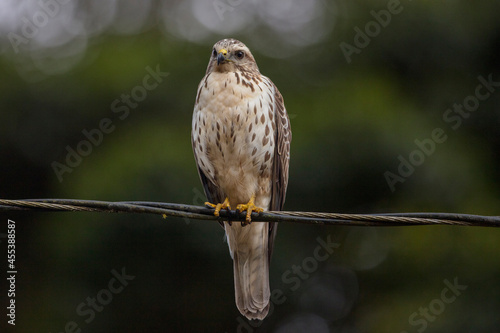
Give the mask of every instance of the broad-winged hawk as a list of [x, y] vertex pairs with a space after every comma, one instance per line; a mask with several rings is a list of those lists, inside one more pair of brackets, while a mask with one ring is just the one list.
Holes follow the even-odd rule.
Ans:
[[288, 181], [291, 133], [290, 124], [282, 96], [271, 80], [261, 74], [249, 49], [240, 41], [233, 39], [224, 39], [214, 44], [205, 77], [201, 81], [198, 88], [192, 123], [192, 145], [200, 177], [210, 206], [216, 208], [215, 215], [222, 209], [231, 209], [231, 204], [241, 211], [247, 210], [246, 223], [223, 222], [231, 255], [234, 262], [234, 279], [236, 304], [240, 312], [250, 319], [263, 319], [268, 313], [270, 304], [269, 265], [278, 223], [258, 222], [251, 223], [251, 211], [282, 210]]

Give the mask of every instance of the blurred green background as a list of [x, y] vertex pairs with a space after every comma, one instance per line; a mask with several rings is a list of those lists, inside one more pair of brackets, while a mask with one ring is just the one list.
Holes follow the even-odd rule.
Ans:
[[[306, 1], [131, 1], [1, 1], [0, 6], [0, 198], [72, 198], [116, 201], [137, 200], [200, 204], [205, 200], [192, 155], [190, 139], [191, 117], [198, 83], [204, 75], [213, 43], [225, 37], [237, 37], [251, 48], [262, 73], [272, 79], [284, 97], [293, 128], [292, 152], [286, 210], [356, 213], [430, 211], [500, 215], [500, 86], [479, 87], [483, 100], [474, 99], [482, 78], [500, 83], [500, 2], [491, 1]], [[17, 221], [17, 332], [63, 332], [71, 321], [83, 332], [159, 332], [163, 331], [258, 332], [493, 332], [500, 326], [499, 232], [493, 229], [465, 227], [321, 227], [281, 223], [271, 266], [271, 287], [279, 296], [271, 314], [259, 327], [242, 319], [234, 303], [232, 263], [218, 223], [128, 214], [70, 213], [2, 213], [0, 232], [7, 233], [7, 218]], [[110, 300], [106, 298], [109, 281], [122, 269], [134, 279]], [[433, 131], [441, 127], [447, 138], [426, 155], [419, 153], [415, 140], [428, 143]], [[397, 176], [401, 158], [419, 164], [391, 187], [386, 180], [387, 171]], [[94, 316], [78, 313], [79, 304], [99, 295], [106, 303]], [[468, 286], [451, 303], [443, 302], [442, 293], [450, 298], [445, 281]], [[313, 260], [316, 247], [328, 241], [337, 245], [325, 261]], [[144, 89], [144, 79], [156, 69], [165, 74], [147, 81], [151, 90]], [[1, 239], [2, 272], [7, 264], [5, 239]], [[5, 272], [2, 276], [2, 308], [7, 307]], [[66, 160], [70, 149], [81, 153], [80, 159]], [[93, 133], [96, 144], [85, 144], [86, 132]], [[468, 102], [462, 114], [447, 110]], [[0, 330], [12, 329], [3, 314]], [[95, 134], [104, 119], [108, 133]]]

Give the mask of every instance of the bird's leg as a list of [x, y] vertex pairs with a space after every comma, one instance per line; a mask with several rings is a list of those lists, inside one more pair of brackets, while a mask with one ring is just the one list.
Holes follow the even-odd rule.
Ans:
[[247, 211], [246, 218], [245, 222], [242, 222], [242, 225], [246, 225], [251, 223], [251, 216], [252, 212], [257, 212], [259, 213], [264, 211], [265, 210], [256, 206], [255, 205], [255, 195], [252, 195], [252, 196], [247, 204], [239, 204], [236, 208], [237, 210], [241, 212], [245, 210]]
[[230, 204], [228, 198], [226, 197], [223, 203], [213, 204], [209, 202], [205, 202], [205, 205], [210, 207], [215, 208], [214, 215], [218, 217], [221, 209], [226, 209], [231, 210]]

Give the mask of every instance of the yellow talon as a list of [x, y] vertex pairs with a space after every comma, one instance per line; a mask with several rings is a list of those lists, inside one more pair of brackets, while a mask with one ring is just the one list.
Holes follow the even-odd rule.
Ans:
[[205, 206], [206, 205], [210, 207], [215, 208], [214, 215], [218, 217], [221, 209], [226, 209], [231, 210], [230, 204], [228, 198], [226, 197], [223, 203], [213, 204], [209, 202], [205, 202]]
[[243, 225], [252, 223], [251, 222], [251, 216], [252, 212], [256, 212], [259, 213], [264, 211], [264, 209], [259, 207], [255, 206], [255, 195], [253, 195], [247, 204], [239, 204], [236, 209], [241, 212], [245, 210], [247, 211], [246, 216], [246, 223], [242, 222]]

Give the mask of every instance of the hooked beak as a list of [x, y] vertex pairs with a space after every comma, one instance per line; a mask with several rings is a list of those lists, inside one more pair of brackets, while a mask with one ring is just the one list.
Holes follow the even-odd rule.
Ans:
[[222, 49], [218, 52], [217, 61], [217, 65], [219, 65], [227, 60], [227, 51], [226, 49]]

